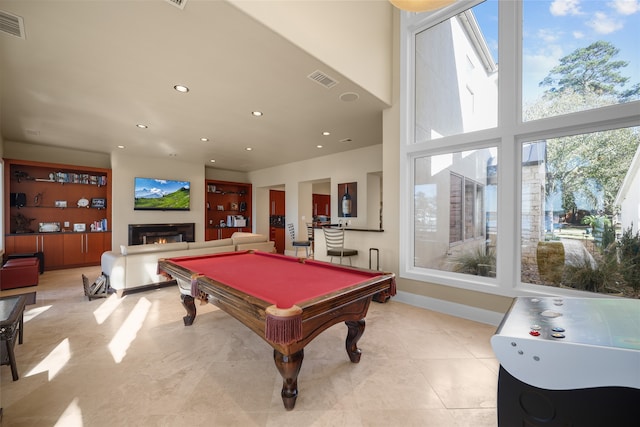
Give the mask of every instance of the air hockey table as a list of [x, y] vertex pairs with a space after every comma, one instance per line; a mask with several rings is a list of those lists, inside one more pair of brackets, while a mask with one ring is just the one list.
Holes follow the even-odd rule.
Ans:
[[621, 298], [523, 297], [516, 297], [491, 340], [491, 345], [500, 364], [497, 402], [499, 427], [525, 426], [580, 427], [640, 426], [640, 300]]

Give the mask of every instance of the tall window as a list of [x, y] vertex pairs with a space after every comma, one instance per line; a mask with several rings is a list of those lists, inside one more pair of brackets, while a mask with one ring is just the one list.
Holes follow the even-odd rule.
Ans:
[[[635, 1], [594, 2], [577, 0], [486, 2], [459, 2], [432, 14], [403, 14], [403, 53], [414, 52], [403, 59], [405, 123], [411, 123], [403, 134], [400, 166], [413, 172], [406, 177], [412, 203], [407, 210], [402, 204], [401, 216], [411, 219], [408, 237], [401, 236], [401, 276], [414, 279], [512, 296], [513, 289], [560, 293], [591, 292], [615, 292], [623, 296], [640, 297], [640, 254], [632, 249], [640, 246], [640, 70], [640, 4]], [[501, 60], [496, 60], [499, 45]]]

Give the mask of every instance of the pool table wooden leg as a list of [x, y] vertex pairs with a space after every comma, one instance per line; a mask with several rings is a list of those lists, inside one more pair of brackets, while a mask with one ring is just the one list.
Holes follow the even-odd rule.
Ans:
[[302, 363], [304, 356], [304, 351], [303, 349], [291, 355], [287, 356], [274, 349], [274, 360], [277, 368], [283, 379], [283, 385], [281, 393], [282, 399], [286, 410], [292, 410], [294, 407], [298, 393], [297, 384], [297, 379]]
[[345, 323], [348, 328], [348, 332], [346, 340], [346, 350], [350, 359], [354, 363], [359, 363], [361, 355], [361, 350], [357, 347], [357, 343], [363, 334], [365, 329], [365, 320], [364, 318], [357, 321], [346, 321]]
[[183, 321], [185, 326], [189, 326], [193, 324], [196, 316], [196, 309], [193, 297], [189, 295], [181, 294], [181, 298], [182, 304], [186, 311], [187, 311], [187, 315], [183, 317]]

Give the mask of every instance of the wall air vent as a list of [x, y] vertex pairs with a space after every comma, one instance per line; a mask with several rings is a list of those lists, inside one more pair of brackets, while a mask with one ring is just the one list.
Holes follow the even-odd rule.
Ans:
[[330, 88], [338, 84], [336, 80], [330, 77], [326, 74], [318, 70], [317, 70], [309, 75], [308, 74], [308, 78], [327, 88]]
[[13, 36], [23, 39], [25, 39], [25, 34], [24, 27], [23, 18], [4, 11], [0, 10], [0, 31]]
[[180, 9], [184, 9], [187, 0], [165, 0], [169, 3]]

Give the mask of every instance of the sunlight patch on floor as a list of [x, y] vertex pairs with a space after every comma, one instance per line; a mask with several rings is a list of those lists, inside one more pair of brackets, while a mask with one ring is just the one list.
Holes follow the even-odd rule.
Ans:
[[114, 293], [105, 300], [93, 313], [97, 323], [102, 324], [124, 300], [126, 296], [120, 298]]
[[116, 363], [120, 363], [124, 358], [129, 347], [136, 337], [138, 331], [141, 327], [149, 311], [151, 304], [147, 298], [141, 298], [127, 318], [123, 323], [108, 346], [109, 349]]
[[51, 305], [47, 305], [47, 306], [36, 307], [32, 309], [26, 310], [24, 312], [24, 316], [23, 318], [25, 323], [43, 313], [52, 307]]
[[82, 417], [82, 413], [81, 409], [78, 404], [78, 398], [74, 398], [73, 400], [67, 407], [61, 416], [56, 423], [54, 427], [83, 427]]
[[69, 342], [69, 338], [66, 338], [54, 349], [37, 365], [25, 375], [27, 377], [48, 371], [48, 380], [52, 381], [57, 374], [67, 363], [70, 359], [71, 354]]

